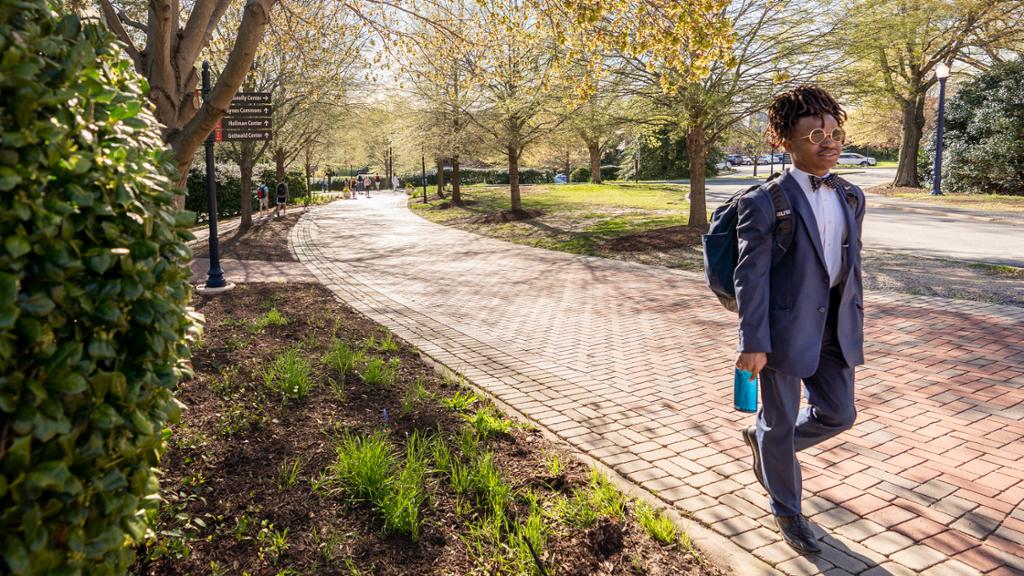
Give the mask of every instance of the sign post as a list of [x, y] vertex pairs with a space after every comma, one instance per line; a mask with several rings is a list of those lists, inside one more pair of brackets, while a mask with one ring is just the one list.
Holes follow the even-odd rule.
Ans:
[[[226, 286], [219, 260], [219, 248], [217, 230], [217, 213], [214, 152], [215, 132], [211, 132], [204, 141], [208, 200], [209, 246], [210, 265], [207, 282], [204, 286], [208, 289], [218, 289]], [[210, 89], [210, 66], [208, 61], [204, 61], [202, 68], [202, 92], [204, 100], [209, 97]]]

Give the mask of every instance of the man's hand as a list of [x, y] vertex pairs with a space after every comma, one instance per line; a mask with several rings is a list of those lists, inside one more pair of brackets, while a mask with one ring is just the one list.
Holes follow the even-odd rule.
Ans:
[[738, 355], [735, 365], [740, 369], [750, 371], [755, 379], [767, 363], [767, 354], [763, 352], [743, 352]]

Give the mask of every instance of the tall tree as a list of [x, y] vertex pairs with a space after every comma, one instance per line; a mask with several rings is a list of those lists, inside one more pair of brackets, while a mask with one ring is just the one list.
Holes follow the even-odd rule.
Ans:
[[857, 79], [856, 90], [865, 95], [884, 94], [901, 112], [901, 139], [899, 159], [894, 185], [916, 187], [919, 183], [917, 164], [925, 123], [926, 96], [937, 81], [934, 70], [941, 63], [951, 65], [958, 61], [970, 66], [984, 67], [1005, 48], [1019, 47], [1024, 30], [1024, 2], [1016, 0], [849, 0], [843, 9], [850, 15], [844, 37], [849, 39], [846, 49], [854, 63], [847, 74]]

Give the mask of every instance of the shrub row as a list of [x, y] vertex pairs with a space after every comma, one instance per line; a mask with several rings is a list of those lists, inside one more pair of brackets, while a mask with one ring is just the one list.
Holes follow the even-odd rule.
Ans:
[[[217, 193], [217, 206], [218, 218], [225, 218], [239, 215], [241, 211], [241, 174], [238, 165], [231, 163], [219, 163], [215, 165]], [[187, 185], [186, 209], [196, 213], [198, 222], [206, 222], [208, 213], [208, 197], [206, 183], [205, 166], [194, 166], [190, 169]], [[256, 188], [260, 183], [265, 183], [271, 191], [269, 202], [271, 207], [276, 206], [276, 170], [271, 165], [259, 165], [254, 169], [253, 186], [253, 208], [257, 207]], [[290, 199], [303, 198], [306, 192], [305, 176], [300, 171], [287, 171], [286, 176]]]

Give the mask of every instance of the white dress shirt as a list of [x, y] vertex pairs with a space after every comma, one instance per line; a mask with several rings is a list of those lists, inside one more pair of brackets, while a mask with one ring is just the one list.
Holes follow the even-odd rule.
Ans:
[[835, 188], [822, 184], [817, 191], [813, 191], [810, 180], [810, 174], [792, 166], [789, 171], [804, 192], [813, 211], [830, 280], [830, 287], [838, 285], [842, 272], [842, 255], [843, 245], [847, 235], [845, 214], [841, 203], [845, 201]]

